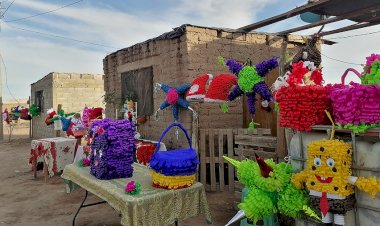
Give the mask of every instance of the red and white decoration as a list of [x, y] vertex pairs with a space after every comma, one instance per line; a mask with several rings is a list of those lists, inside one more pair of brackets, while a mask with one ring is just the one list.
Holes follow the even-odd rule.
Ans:
[[204, 99], [206, 94], [207, 84], [209, 80], [210, 82], [213, 78], [213, 75], [211, 74], [206, 74], [197, 78], [193, 81], [191, 86], [186, 95], [186, 100], [189, 101], [199, 101]]
[[31, 145], [31, 150], [30, 155], [29, 162], [34, 168], [38, 162], [44, 162], [47, 167], [47, 171], [50, 177], [59, 172], [63, 170], [65, 166], [72, 163], [74, 159], [74, 153], [77, 140], [76, 139], [72, 139], [60, 137], [54, 138], [48, 138], [36, 140], [32, 140]]

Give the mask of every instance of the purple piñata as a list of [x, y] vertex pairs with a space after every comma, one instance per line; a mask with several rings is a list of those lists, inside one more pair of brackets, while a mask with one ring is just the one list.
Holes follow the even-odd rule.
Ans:
[[105, 119], [92, 122], [90, 133], [92, 139], [90, 161], [91, 161], [90, 170], [91, 174], [100, 179], [105, 179], [124, 178], [131, 177], [133, 173], [133, 169], [132, 165], [134, 158], [134, 145], [135, 147], [134, 134], [135, 128], [133, 123], [128, 120], [119, 120]]

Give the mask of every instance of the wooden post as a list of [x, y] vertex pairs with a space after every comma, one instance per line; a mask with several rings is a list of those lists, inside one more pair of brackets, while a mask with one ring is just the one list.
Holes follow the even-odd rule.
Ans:
[[[32, 138], [32, 122], [33, 118], [31, 117], [29, 124], [29, 138]], [[28, 104], [28, 109], [30, 109], [31, 105], [31, 98], [29, 95]]]
[[[57, 109], [57, 114], [59, 114], [59, 112], [62, 108], [62, 104], [58, 104]], [[56, 137], [60, 137], [60, 130], [56, 130], [56, 134], [55, 135]]]
[[[278, 161], [280, 162], [284, 161], [284, 158], [287, 154], [286, 145], [285, 132], [285, 128], [281, 127], [280, 126], [279, 121], [280, 123], [280, 115], [278, 111], [277, 116], [277, 146], [276, 153], [277, 151]], [[284, 74], [285, 72], [285, 66], [286, 62], [285, 62], [287, 46], [288, 38], [289, 37], [285, 36], [282, 41], [281, 54], [280, 64], [279, 71], [280, 76]]]

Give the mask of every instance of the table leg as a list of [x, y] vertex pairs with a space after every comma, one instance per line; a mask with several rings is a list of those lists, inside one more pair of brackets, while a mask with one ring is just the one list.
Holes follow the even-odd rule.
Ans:
[[35, 160], [32, 160], [32, 166], [35, 180], [37, 177], [37, 159], [33, 159]]
[[98, 203], [84, 204], [84, 203], [86, 200], [88, 195], [88, 191], [86, 189], [85, 194], [85, 196], [82, 202], [75, 215], [74, 216], [72, 223], [72, 226], [75, 226], [75, 222], [76, 218], [79, 213], [79, 212], [81, 209], [82, 208], [91, 206], [101, 204], [106, 203], [106, 201], [96, 202]]
[[44, 160], [43, 170], [44, 174], [45, 184], [47, 181], [48, 176], [49, 178], [48, 166]]

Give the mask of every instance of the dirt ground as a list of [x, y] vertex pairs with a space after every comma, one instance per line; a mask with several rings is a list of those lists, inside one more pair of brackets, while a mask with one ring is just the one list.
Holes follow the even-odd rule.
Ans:
[[[83, 198], [85, 193], [83, 189], [79, 189], [70, 194], [65, 194], [65, 187], [62, 179], [58, 176], [51, 177], [46, 184], [40, 170], [37, 180], [33, 178], [33, 174], [28, 164], [28, 159], [30, 151], [30, 141], [28, 133], [28, 128], [20, 128], [15, 128], [11, 141], [9, 143], [6, 129], [4, 132], [4, 141], [0, 142], [0, 226], [4, 225], [25, 226], [66, 226], [72, 224], [72, 219]], [[101, 226], [120, 225], [120, 219], [116, 211], [106, 204], [83, 208], [76, 219], [76, 226]], [[208, 201], [212, 213], [213, 221], [213, 225], [225, 225], [229, 220], [236, 213], [233, 209], [234, 194], [229, 192], [216, 192], [212, 193], [207, 193]], [[204, 216], [199, 216], [178, 222], [180, 226], [198, 226], [207, 225]], [[97, 197], [91, 195], [87, 202], [92, 202], [101, 201]]]

